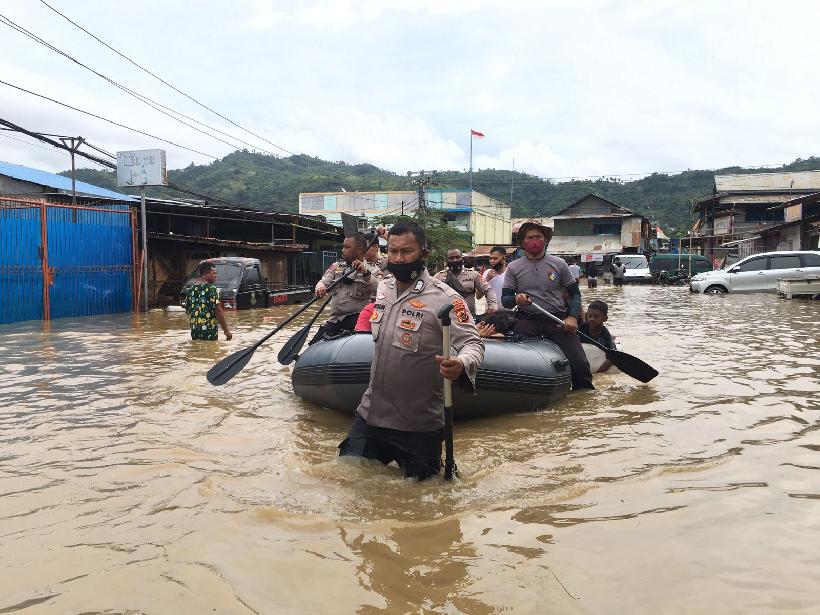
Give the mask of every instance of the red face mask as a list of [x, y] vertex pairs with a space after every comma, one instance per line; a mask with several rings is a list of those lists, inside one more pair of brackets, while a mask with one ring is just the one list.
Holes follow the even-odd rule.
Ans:
[[531, 255], [537, 255], [543, 252], [545, 247], [545, 243], [544, 239], [534, 239], [525, 240], [523, 243], [524, 248], [527, 253]]

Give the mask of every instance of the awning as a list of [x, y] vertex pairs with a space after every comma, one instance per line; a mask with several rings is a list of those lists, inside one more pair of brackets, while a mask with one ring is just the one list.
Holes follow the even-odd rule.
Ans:
[[585, 254], [597, 254], [601, 255], [610, 254], [616, 254], [622, 252], [622, 244], [619, 236], [553, 236], [547, 247], [547, 253], [552, 254], [580, 255]]

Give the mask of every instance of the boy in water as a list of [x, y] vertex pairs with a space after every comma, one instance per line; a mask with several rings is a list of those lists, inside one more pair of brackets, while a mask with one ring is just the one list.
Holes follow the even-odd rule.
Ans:
[[[604, 302], [600, 300], [595, 300], [590, 303], [585, 314], [585, 320], [579, 327], [579, 332], [584, 333], [601, 344], [605, 347], [611, 349], [615, 349], [615, 344], [611, 335], [604, 323], [608, 320], [608, 305]], [[596, 371], [596, 373], [604, 373], [613, 365], [609, 360], [605, 360], [601, 366]], [[582, 342], [586, 343], [583, 337]]]
[[608, 319], [608, 306], [604, 301], [596, 300], [590, 303], [586, 312], [586, 320], [579, 327], [579, 331], [594, 339], [607, 348], [611, 349], [615, 349], [615, 345], [612, 336], [604, 324]]

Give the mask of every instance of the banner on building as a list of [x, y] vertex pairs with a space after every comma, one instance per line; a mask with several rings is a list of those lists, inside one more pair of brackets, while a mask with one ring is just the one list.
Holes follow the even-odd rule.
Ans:
[[714, 218], [714, 235], [726, 235], [732, 233], [733, 220], [733, 216], [725, 216], [727, 217]]

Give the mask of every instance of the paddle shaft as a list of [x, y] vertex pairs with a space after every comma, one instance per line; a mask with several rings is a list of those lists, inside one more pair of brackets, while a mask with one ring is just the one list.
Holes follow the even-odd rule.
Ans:
[[[452, 390], [452, 380], [445, 378], [444, 383], [445, 442], [445, 457], [444, 480], [452, 480], [455, 465], [454, 458], [453, 427]], [[451, 321], [449, 313], [453, 306], [447, 306], [438, 314], [442, 321], [443, 341], [442, 355], [446, 360], [451, 357], [450, 325]]]
[[[279, 354], [278, 359], [281, 364], [289, 364], [289, 357], [299, 352], [303, 346], [310, 329], [318, 318], [324, 309], [330, 302], [332, 298], [328, 296], [306, 326], [301, 329], [293, 336], [288, 341], [283, 347]], [[293, 344], [293, 348], [288, 348], [289, 344]], [[288, 363], [283, 362], [288, 359]], [[283, 354], [284, 351], [288, 354]]]
[[[244, 351], [236, 354], [236, 358], [232, 361], [224, 366], [218, 375], [214, 375], [215, 378], [227, 372], [246, 357], [252, 354], [266, 341], [288, 324], [321, 297], [315, 296], [269, 333], [253, 345]], [[349, 268], [341, 277], [330, 284], [326, 289], [326, 294], [355, 272], [355, 269]], [[371, 248], [378, 241], [379, 235], [377, 234], [368, 244], [365, 252]]]
[[[612, 350], [601, 344], [598, 341], [579, 330], [575, 332], [584, 339], [607, 353]], [[533, 302], [530, 305], [536, 308], [540, 312], [559, 325], [565, 325], [564, 321], [549, 312], [545, 309]]]

